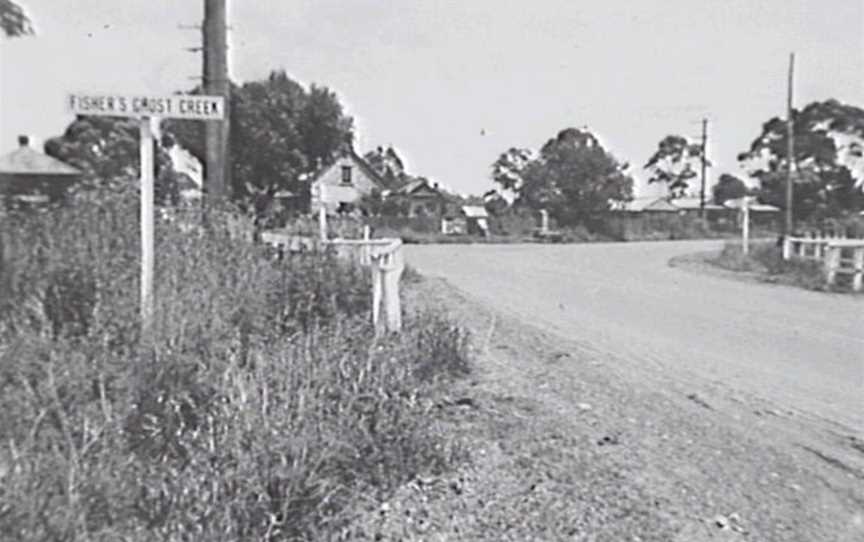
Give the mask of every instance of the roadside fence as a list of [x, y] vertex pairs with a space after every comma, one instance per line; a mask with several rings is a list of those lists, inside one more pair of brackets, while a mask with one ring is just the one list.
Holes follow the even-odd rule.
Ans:
[[788, 260], [794, 257], [805, 260], [822, 261], [827, 285], [836, 285], [838, 275], [851, 275], [851, 286], [853, 291], [861, 291], [864, 286], [864, 239], [850, 239], [842, 237], [814, 235], [806, 237], [785, 237], [783, 247], [783, 259]]

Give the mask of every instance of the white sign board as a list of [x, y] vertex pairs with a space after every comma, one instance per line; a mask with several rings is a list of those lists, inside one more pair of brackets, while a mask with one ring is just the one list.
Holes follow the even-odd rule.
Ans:
[[100, 94], [72, 93], [67, 96], [67, 106], [69, 111], [78, 115], [88, 115], [130, 117], [155, 117], [180, 119], [219, 120], [224, 119], [224, 98], [216, 96], [190, 95], [173, 95], [163, 96], [141, 95], [122, 95]]

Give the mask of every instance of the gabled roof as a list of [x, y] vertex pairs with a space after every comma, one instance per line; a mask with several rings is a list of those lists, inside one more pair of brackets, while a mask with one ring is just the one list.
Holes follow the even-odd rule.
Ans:
[[49, 175], [70, 176], [81, 175], [81, 171], [59, 160], [35, 150], [23, 143], [18, 149], [0, 157], [0, 174], [13, 175]]
[[412, 195], [424, 189], [440, 196], [440, 191], [435, 187], [429, 184], [429, 182], [425, 179], [417, 179], [404, 185], [393, 191], [394, 194], [405, 195]]
[[[380, 175], [359, 155], [352, 149], [349, 151], [343, 152], [342, 157], [349, 157], [381, 190], [385, 189], [387, 185]], [[337, 164], [335, 161], [334, 163], [319, 169], [312, 177], [309, 181], [310, 185], [316, 182], [328, 171]]]

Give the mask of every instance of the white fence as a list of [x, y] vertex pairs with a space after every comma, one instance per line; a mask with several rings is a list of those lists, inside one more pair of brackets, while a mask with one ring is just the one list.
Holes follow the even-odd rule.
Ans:
[[325, 241], [327, 245], [334, 247], [340, 256], [358, 261], [362, 265], [370, 267], [372, 274], [372, 318], [375, 325], [379, 324], [382, 304], [386, 315], [385, 326], [387, 330], [396, 332], [400, 331], [402, 326], [401, 305], [399, 286], [401, 276], [404, 270], [404, 259], [401, 239], [370, 239], [337, 239]]
[[864, 239], [850, 239], [827, 237], [788, 237], [784, 239], [783, 254], [784, 261], [793, 257], [823, 262], [827, 284], [832, 285], [836, 283], [837, 275], [852, 275], [851, 283], [853, 291], [861, 291], [864, 286]]
[[320, 239], [291, 235], [276, 231], [262, 232], [261, 239], [264, 243], [294, 252], [332, 247], [340, 257], [351, 260], [371, 269], [372, 279], [372, 320], [377, 329], [381, 323], [382, 307], [386, 317], [383, 323], [386, 330], [396, 332], [401, 331], [402, 324], [401, 303], [399, 288], [400, 279], [404, 269], [404, 259], [401, 239], [370, 239], [368, 227], [364, 228], [363, 239], [327, 239], [326, 217], [321, 214]]

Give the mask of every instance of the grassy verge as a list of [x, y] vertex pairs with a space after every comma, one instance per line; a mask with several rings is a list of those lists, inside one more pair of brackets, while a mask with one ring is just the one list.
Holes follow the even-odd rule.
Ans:
[[217, 232], [202, 237], [182, 233], [169, 224], [158, 224], [157, 312], [151, 341], [142, 340], [138, 324], [138, 244], [135, 201], [118, 199], [37, 216], [9, 216], [2, 225], [4, 251], [0, 276], [0, 532], [15, 540], [305, 540], [333, 538], [366, 504], [421, 473], [446, 471], [460, 456], [459, 447], [438, 431], [430, 414], [440, 384], [468, 372], [467, 334], [437, 313], [408, 314], [406, 331], [398, 336], [377, 336], [368, 322], [369, 284], [365, 273], [322, 253], [271, 261], [254, 245], [235, 242]]
[[727, 242], [720, 254], [707, 260], [711, 264], [730, 271], [749, 272], [766, 281], [783, 283], [813, 290], [826, 290], [825, 278], [822, 263], [814, 261], [797, 259], [786, 260], [782, 259], [782, 249], [772, 242], [756, 243], [752, 244], [747, 255], [743, 254], [740, 243]]

